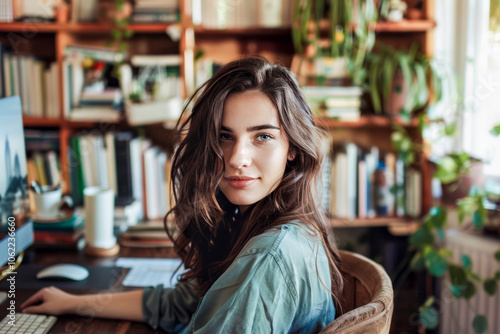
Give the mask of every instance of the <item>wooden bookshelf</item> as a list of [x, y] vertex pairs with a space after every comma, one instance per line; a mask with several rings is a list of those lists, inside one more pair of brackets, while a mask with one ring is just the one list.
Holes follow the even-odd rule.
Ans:
[[[261, 54], [273, 62], [290, 66], [294, 51], [290, 27], [272, 28], [258, 28], [210, 29], [199, 26], [194, 26], [189, 15], [186, 11], [186, 0], [180, 0], [181, 22], [173, 24], [131, 24], [127, 27], [134, 32], [131, 42], [130, 54], [180, 54], [183, 61], [181, 68], [181, 79], [185, 80], [186, 51], [204, 50], [205, 56], [222, 63], [246, 55]], [[110, 40], [110, 33], [113, 28], [112, 23], [66, 23], [10, 22], [12, 23], [0, 23], [0, 42], [8, 44], [11, 32], [21, 37], [25, 43], [20, 43], [16, 52], [24, 54], [32, 54], [45, 60], [57, 62], [61, 73], [65, 47], [69, 45], [104, 46], [106, 40]], [[317, 117], [317, 124], [332, 134], [336, 141], [357, 141], [365, 145], [377, 145], [382, 150], [391, 151], [390, 136], [393, 124], [398, 124], [407, 128], [416, 144], [424, 143], [418, 131], [418, 120], [414, 119], [408, 123], [377, 115], [362, 116], [357, 122], [346, 122]], [[436, 25], [433, 16], [432, 9], [434, 0], [425, 0], [425, 20], [406, 20], [399, 22], [379, 22], [372, 27], [380, 40], [388, 40], [403, 47], [416, 40], [421, 46], [421, 50], [431, 57], [432, 53], [432, 32]], [[77, 131], [100, 128], [99, 122], [77, 122], [64, 119], [62, 106], [58, 118], [52, 119], [23, 116], [24, 125], [28, 127], [57, 128], [60, 134], [60, 152], [63, 161], [67, 156], [69, 137]], [[378, 219], [356, 220], [349, 222], [349, 226], [392, 226], [402, 223], [401, 219]], [[422, 166], [424, 201], [423, 213], [429, 208], [426, 199], [430, 188], [430, 172]], [[180, 41], [172, 41], [166, 34], [166, 30], [172, 26], [181, 31]], [[65, 182], [69, 184], [69, 171], [68, 164], [62, 162], [61, 167]], [[165, 127], [171, 128], [174, 122], [167, 122], [162, 126], [158, 124], [154, 125], [166, 132]], [[59, 74], [59, 91], [63, 92], [62, 73]], [[336, 227], [345, 221], [332, 220], [332, 225]], [[129, 126], [124, 122], [115, 125], [120, 129]], [[60, 97], [60, 106], [64, 97], [61, 92]], [[328, 33], [325, 27], [323, 34]]]

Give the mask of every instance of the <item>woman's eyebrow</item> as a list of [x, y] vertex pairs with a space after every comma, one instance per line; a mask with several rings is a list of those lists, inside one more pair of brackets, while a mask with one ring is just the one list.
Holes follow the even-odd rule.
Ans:
[[[259, 131], [259, 130], [270, 129], [280, 130], [280, 128], [276, 126], [268, 124], [263, 124], [265, 125], [260, 125], [249, 127], [247, 129], [248, 132]], [[234, 131], [230, 128], [223, 125], [222, 124], [221, 129], [222, 131], [231, 132], [233, 132]]]

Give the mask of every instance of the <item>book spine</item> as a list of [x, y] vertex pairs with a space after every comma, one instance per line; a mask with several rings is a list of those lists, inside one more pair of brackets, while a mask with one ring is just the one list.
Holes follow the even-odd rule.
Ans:
[[117, 181], [117, 202], [126, 201], [132, 201], [133, 197], [132, 178], [131, 171], [130, 142], [132, 139], [132, 134], [127, 132], [125, 133], [117, 133], [115, 136], [115, 157], [117, 169], [116, 175]]

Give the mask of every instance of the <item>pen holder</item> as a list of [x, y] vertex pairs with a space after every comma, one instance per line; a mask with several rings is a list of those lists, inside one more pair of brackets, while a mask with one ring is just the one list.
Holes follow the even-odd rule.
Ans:
[[36, 214], [43, 217], [52, 217], [56, 216], [59, 212], [59, 208], [61, 204], [62, 192], [60, 188], [49, 190], [51, 187], [47, 186], [42, 186], [42, 191], [44, 192], [38, 193], [33, 192], [34, 199], [36, 210]]
[[114, 193], [112, 189], [105, 189], [98, 187], [88, 187], [84, 189], [85, 234], [86, 246], [85, 250], [87, 254], [94, 256], [111, 256], [117, 254], [119, 249], [116, 238], [113, 233], [114, 221]]

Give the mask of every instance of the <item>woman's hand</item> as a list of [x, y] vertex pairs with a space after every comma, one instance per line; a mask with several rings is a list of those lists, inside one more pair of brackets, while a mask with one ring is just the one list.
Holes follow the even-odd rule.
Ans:
[[78, 304], [78, 296], [67, 293], [55, 287], [48, 287], [40, 290], [33, 295], [20, 306], [23, 313], [35, 313], [56, 315], [60, 315], [74, 312], [74, 310]]

